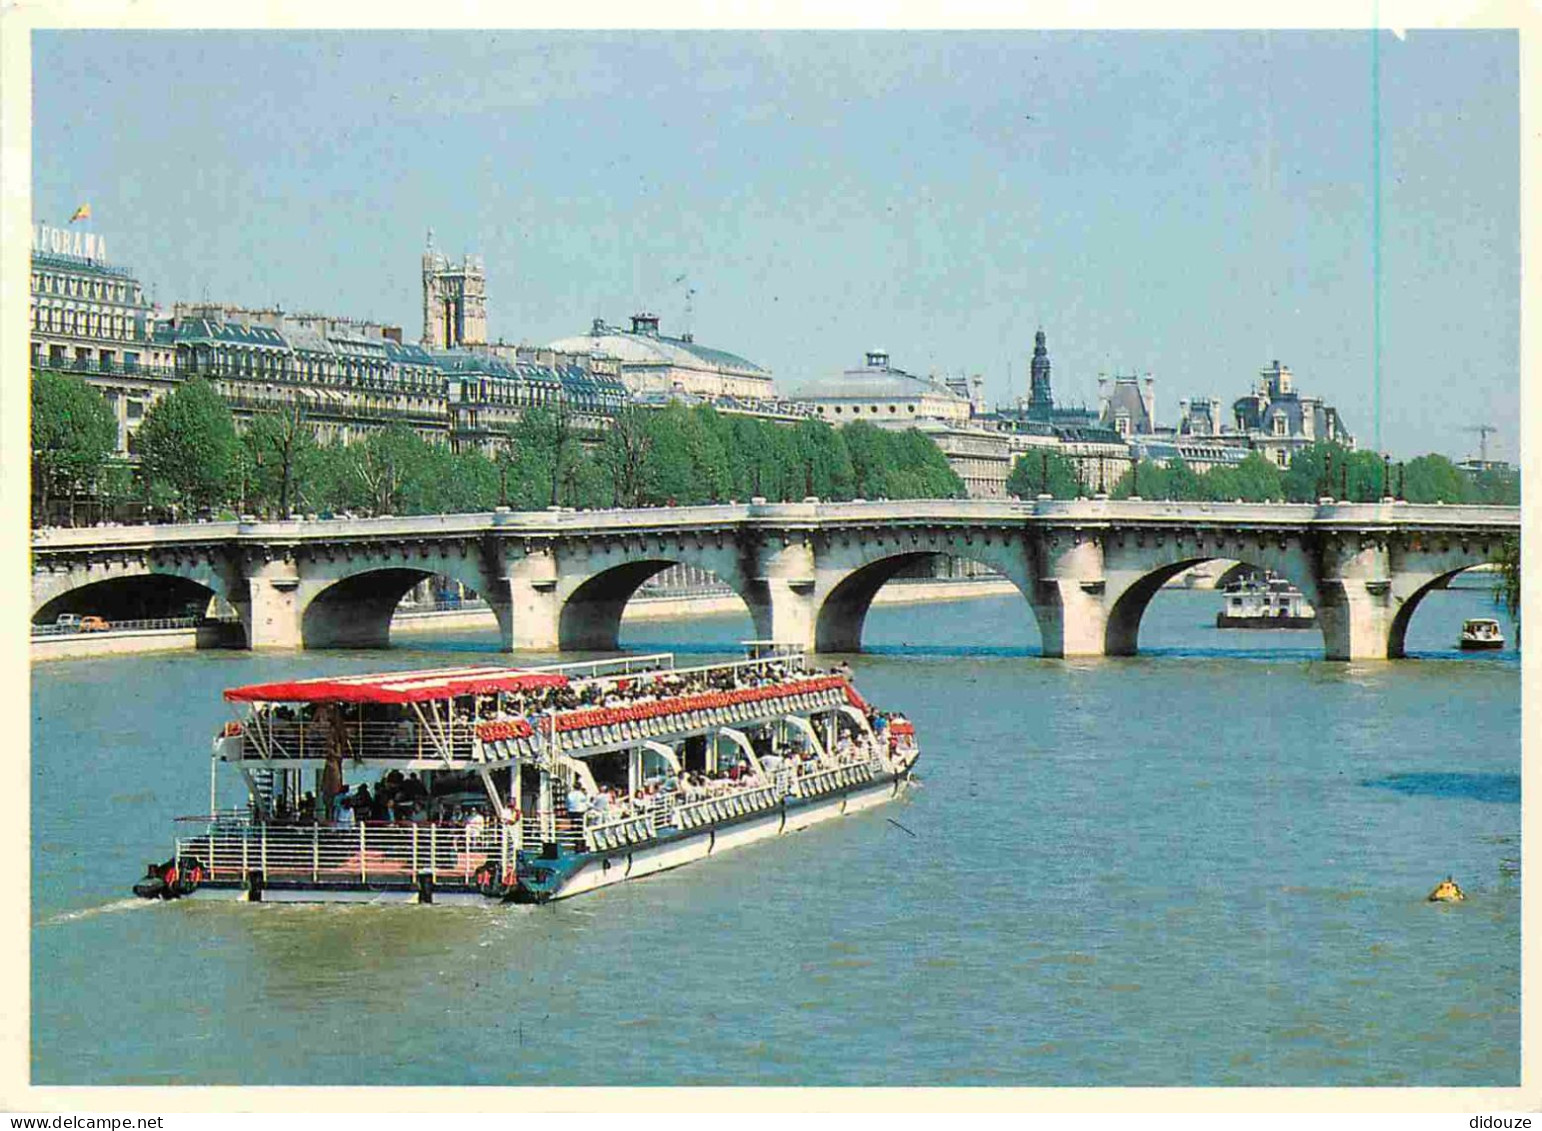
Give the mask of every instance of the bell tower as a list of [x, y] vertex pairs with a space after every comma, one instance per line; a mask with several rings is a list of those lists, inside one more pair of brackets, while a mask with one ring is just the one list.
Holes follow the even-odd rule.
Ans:
[[1045, 332], [1041, 329], [1035, 334], [1035, 345], [1031, 365], [1031, 383], [1029, 405], [1029, 418], [1035, 420], [1050, 420], [1053, 415], [1053, 401], [1051, 389], [1051, 364], [1047, 352]]
[[431, 229], [422, 259], [423, 297], [423, 345], [435, 348], [454, 348], [487, 344], [485, 267], [480, 256], [466, 255], [457, 265], [433, 247]]

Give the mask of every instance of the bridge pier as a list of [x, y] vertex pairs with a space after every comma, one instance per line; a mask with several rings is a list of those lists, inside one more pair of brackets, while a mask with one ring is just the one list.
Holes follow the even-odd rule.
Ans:
[[744, 597], [752, 618], [757, 638], [801, 645], [813, 651], [816, 645], [816, 622], [819, 604], [815, 595], [817, 581], [815, 553], [809, 539], [801, 533], [785, 539], [765, 539], [755, 548], [753, 576], [747, 582]]
[[557, 651], [561, 646], [560, 629], [563, 600], [558, 591], [556, 568], [550, 554], [528, 556], [512, 564], [510, 576], [500, 579], [495, 591], [486, 596], [498, 617], [500, 632], [500, 645], [503, 650]]
[[1340, 579], [1323, 579], [1318, 584], [1317, 616], [1324, 640], [1325, 658], [1329, 660], [1380, 660], [1403, 657], [1401, 634], [1394, 640], [1394, 629], [1401, 603], [1392, 597], [1390, 581], [1375, 579]]
[[1098, 539], [1078, 533], [1053, 532], [1044, 537], [1038, 549], [1039, 571], [1032, 588], [1032, 605], [1040, 630], [1044, 657], [1102, 656], [1108, 653], [1108, 614], [1105, 602], [1106, 581], [1103, 545]]
[[274, 560], [250, 565], [246, 582], [247, 597], [232, 602], [241, 617], [249, 649], [296, 649], [302, 646], [300, 586], [298, 570], [293, 561]]

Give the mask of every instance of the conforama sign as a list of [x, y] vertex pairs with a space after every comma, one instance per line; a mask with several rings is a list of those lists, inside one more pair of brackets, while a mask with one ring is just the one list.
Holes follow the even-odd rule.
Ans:
[[42, 224], [35, 225], [33, 248], [34, 253], [46, 253], [72, 255], [94, 260], [106, 260], [105, 238], [79, 230], [61, 229]]

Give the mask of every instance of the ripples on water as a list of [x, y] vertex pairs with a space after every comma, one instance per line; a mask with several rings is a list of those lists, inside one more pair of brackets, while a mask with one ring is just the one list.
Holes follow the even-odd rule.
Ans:
[[[165, 858], [174, 816], [206, 805], [206, 738], [227, 716], [220, 688], [279, 675], [414, 666], [489, 649], [489, 634], [420, 639], [392, 653], [202, 654], [44, 665], [34, 672], [33, 1070], [35, 1083], [1397, 1085], [1518, 1083], [1520, 669], [1514, 654], [1461, 658], [1450, 645], [1462, 617], [1488, 613], [1483, 594], [1441, 594], [1412, 624], [1415, 664], [1324, 664], [1315, 633], [1217, 633], [1213, 594], [1163, 593], [1149, 613], [1138, 658], [1043, 661], [1029, 615], [1015, 597], [873, 611], [867, 653], [853, 659], [864, 692], [915, 717], [925, 747], [921, 784], [901, 803], [580, 900], [540, 909], [141, 904], [123, 897], [148, 860]], [[628, 626], [628, 646], [707, 658], [750, 634], [747, 618]], [[1427, 905], [1423, 895], [1448, 872], [1469, 892], [1465, 905]]]

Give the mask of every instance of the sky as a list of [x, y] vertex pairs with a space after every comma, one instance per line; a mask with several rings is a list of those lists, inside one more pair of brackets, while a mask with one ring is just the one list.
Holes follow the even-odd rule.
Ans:
[[84, 201], [113, 261], [132, 270], [159, 304], [204, 299], [370, 319], [422, 333], [420, 260], [429, 228], [439, 250], [485, 257], [491, 337], [542, 344], [650, 309], [663, 327], [768, 367], [783, 390], [855, 366], [875, 347], [910, 373], [981, 374], [991, 403], [1026, 395], [1034, 331], [1047, 332], [1057, 404], [1095, 404], [1099, 373], [1152, 374], [1160, 423], [1175, 423], [1180, 397], [1241, 397], [1275, 357], [1293, 369], [1299, 390], [1334, 403], [1363, 448], [1381, 444], [1395, 456], [1476, 453], [1475, 424], [1497, 425], [1489, 455], [1515, 460], [1519, 443], [1519, 45], [1513, 31], [1338, 32], [36, 32], [33, 56], [33, 221], [62, 226]]

